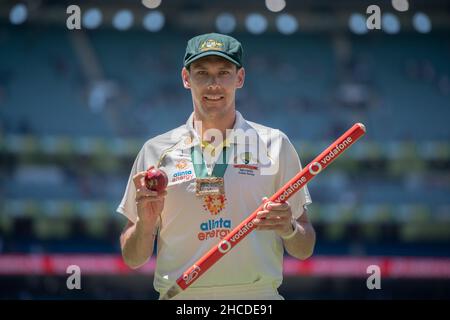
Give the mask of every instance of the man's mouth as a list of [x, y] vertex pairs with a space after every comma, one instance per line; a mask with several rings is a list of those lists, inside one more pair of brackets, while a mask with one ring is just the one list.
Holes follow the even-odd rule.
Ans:
[[219, 101], [225, 98], [223, 97], [225, 96], [219, 95], [204, 95], [203, 98], [204, 100], [209, 101]]

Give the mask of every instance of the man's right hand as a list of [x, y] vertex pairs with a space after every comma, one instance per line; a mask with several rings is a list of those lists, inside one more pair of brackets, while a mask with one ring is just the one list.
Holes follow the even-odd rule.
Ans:
[[136, 198], [135, 198], [137, 209], [138, 219], [136, 223], [129, 221], [122, 234], [120, 239], [123, 259], [127, 265], [134, 269], [139, 267], [145, 263], [151, 256], [153, 252], [153, 246], [155, 235], [155, 229], [158, 217], [161, 215], [164, 205], [164, 199], [167, 194], [166, 191], [159, 193], [147, 189], [145, 185], [145, 179], [146, 171], [142, 171], [133, 176], [133, 180], [136, 191]]
[[136, 201], [137, 211], [139, 219], [144, 225], [153, 226], [156, 220], [161, 213], [164, 207], [164, 201], [167, 191], [159, 193], [158, 192], [149, 190], [145, 185], [145, 179], [146, 171], [141, 172], [133, 176], [133, 180], [136, 190]]

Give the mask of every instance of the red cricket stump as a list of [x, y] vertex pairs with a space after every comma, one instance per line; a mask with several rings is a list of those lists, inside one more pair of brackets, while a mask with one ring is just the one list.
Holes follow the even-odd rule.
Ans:
[[[356, 141], [365, 134], [366, 130], [364, 125], [360, 123], [356, 123], [347, 131], [289, 181], [273, 195], [268, 199], [273, 202], [284, 202], [291, 197], [331, 163]], [[222, 240], [212, 248], [201, 258], [178, 278], [175, 284], [163, 295], [162, 300], [170, 299], [191, 285], [205, 272], [257, 227], [252, 223], [258, 213], [263, 207], [262, 203], [253, 213], [234, 229]]]

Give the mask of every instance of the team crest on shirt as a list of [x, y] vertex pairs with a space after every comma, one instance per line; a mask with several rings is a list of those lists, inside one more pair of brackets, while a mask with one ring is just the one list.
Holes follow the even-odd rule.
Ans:
[[241, 153], [240, 158], [243, 162], [244, 164], [248, 165], [252, 159], [252, 153], [250, 152], [243, 152], [245, 153]]
[[219, 214], [223, 209], [224, 211], [225, 205], [227, 200], [225, 194], [220, 194], [222, 195], [208, 195], [203, 197], [203, 208], [207, 211], [214, 216]]
[[233, 167], [239, 169], [238, 173], [241, 174], [254, 176], [255, 172], [254, 171], [258, 170], [257, 161], [255, 161], [251, 152], [245, 152], [243, 153], [242, 153], [238, 156], [236, 156], [233, 163], [234, 163]]

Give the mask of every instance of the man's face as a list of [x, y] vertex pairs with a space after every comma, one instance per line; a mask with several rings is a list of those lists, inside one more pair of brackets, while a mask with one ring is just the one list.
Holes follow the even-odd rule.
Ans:
[[216, 56], [207, 56], [191, 63], [189, 72], [185, 67], [182, 71], [182, 77], [185, 88], [190, 89], [193, 97], [195, 111], [200, 113], [204, 117], [212, 117], [224, 115], [235, 110], [235, 91], [243, 86], [245, 76], [245, 72], [243, 68], [237, 69], [236, 65], [223, 58]]

